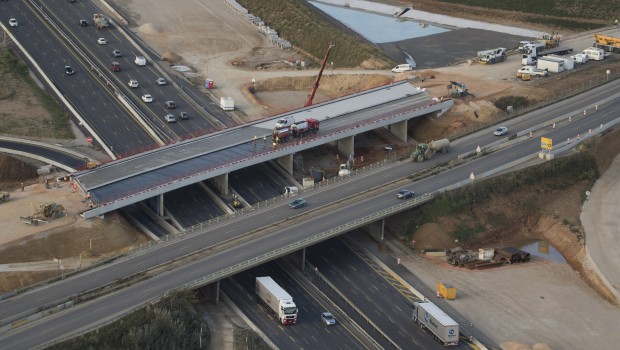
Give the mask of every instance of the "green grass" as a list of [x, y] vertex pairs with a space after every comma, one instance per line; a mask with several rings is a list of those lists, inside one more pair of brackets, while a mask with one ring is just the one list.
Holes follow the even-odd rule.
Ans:
[[279, 36], [289, 41], [295, 47], [308, 54], [315, 59], [315, 63], [320, 64], [330, 43], [337, 46], [330, 51], [329, 62], [334, 62], [334, 67], [356, 67], [368, 60], [380, 62], [378, 68], [391, 68], [395, 63], [384, 54], [376, 47], [365, 40], [349, 31], [330, 23], [325, 15], [303, 0], [239, 0], [238, 2], [252, 14], [259, 17], [269, 26], [278, 32]]
[[[30, 89], [37, 103], [39, 104], [50, 113], [51, 120], [47, 121], [39, 120], [38, 122], [22, 120], [16, 120], [17, 117], [3, 113], [0, 117], [0, 133], [9, 134], [18, 134], [22, 136], [63, 139], [70, 139], [74, 138], [69, 122], [69, 118], [63, 107], [56, 102], [46, 91], [41, 89], [30, 76], [27, 66], [11, 51], [6, 47], [0, 47], [0, 80], [4, 82], [16, 79], [25, 83]], [[10, 87], [6, 87], [0, 97], [0, 101], [8, 101], [17, 97], [15, 91]], [[35, 105], [35, 101], [25, 100], [26, 106]]]

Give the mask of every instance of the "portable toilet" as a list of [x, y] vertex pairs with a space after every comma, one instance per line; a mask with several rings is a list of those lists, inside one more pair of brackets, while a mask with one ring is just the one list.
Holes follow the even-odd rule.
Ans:
[[214, 88], [214, 84], [213, 80], [207, 79], [206, 79], [205, 83], [205, 87], [209, 90]]

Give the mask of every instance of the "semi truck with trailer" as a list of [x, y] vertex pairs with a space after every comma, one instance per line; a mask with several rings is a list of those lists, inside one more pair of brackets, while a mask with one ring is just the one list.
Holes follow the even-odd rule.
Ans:
[[555, 54], [558, 55], [563, 55], [573, 51], [572, 48], [557, 46], [559, 47], [547, 48], [545, 42], [539, 41], [535, 42], [531, 42], [519, 47], [522, 55], [522, 65], [534, 65], [539, 57]]
[[459, 324], [455, 321], [436, 305], [430, 302], [415, 302], [413, 308], [413, 319], [421, 328], [430, 330], [436, 340], [443, 344], [445, 346], [454, 345], [458, 345], [459, 339]]
[[297, 318], [298, 310], [291, 296], [283, 289], [269, 276], [263, 277], [256, 277], [256, 293], [261, 300], [274, 312], [281, 324], [297, 324]]

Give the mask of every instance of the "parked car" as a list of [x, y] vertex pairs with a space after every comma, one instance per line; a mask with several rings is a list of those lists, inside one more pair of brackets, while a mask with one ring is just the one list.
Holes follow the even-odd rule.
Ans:
[[82, 26], [88, 26], [88, 22], [85, 20], [79, 20], [79, 25]]
[[121, 70], [121, 68], [120, 63], [116, 62], [112, 62], [110, 65], [110, 67], [111, 71], [116, 72], [120, 72]]
[[187, 112], [180, 112], [179, 115], [178, 115], [181, 120], [185, 120], [189, 119], [189, 116]]
[[149, 94], [145, 94], [143, 95], [142, 96], [142, 100], [146, 103], [154, 102], [153, 101], [153, 99], [151, 95]]
[[98, 44], [102, 45], [106, 45], [107, 43], [106, 39], [104, 38], [98, 38], [97, 43], [98, 41]]
[[159, 77], [161, 78], [157, 78], [156, 83], [161, 86], [164, 85], [168, 84], [166, 80], [167, 79]]
[[139, 86], [139, 84], [137, 80], [135, 79], [130, 79], [128, 84], [130, 88], [138, 88]]
[[494, 135], [496, 136], [500, 136], [504, 135], [508, 133], [508, 128], [506, 127], [499, 127], [494, 131]]
[[65, 74], [68, 75], [73, 75], [75, 72], [73, 68], [71, 66], [67, 65], [64, 68]]
[[303, 207], [307, 204], [306, 203], [305, 199], [301, 198], [299, 198], [294, 200], [289, 204], [289, 208], [296, 209]]
[[114, 51], [113, 49], [113, 53], [112, 51], [114, 57], [122, 57], [122, 54], [120, 50], [116, 49]]
[[177, 121], [176, 120], [175, 116], [171, 114], [167, 114], [165, 117], [165, 121], [169, 123], [173, 123]]
[[16, 19], [14, 18], [10, 18], [9, 21], [9, 25], [12, 27], [17, 27], [18, 25], [18, 23]]
[[175, 103], [173, 102], [175, 101], [169, 100], [165, 102], [166, 108], [169, 109], [175, 109], [176, 107]]
[[400, 189], [397, 194], [397, 198], [402, 199], [413, 198], [415, 194], [414, 192], [406, 189]]
[[329, 326], [337, 325], [336, 324], [336, 320], [332, 314], [328, 312], [323, 312], [321, 315], [321, 319], [324, 325]]

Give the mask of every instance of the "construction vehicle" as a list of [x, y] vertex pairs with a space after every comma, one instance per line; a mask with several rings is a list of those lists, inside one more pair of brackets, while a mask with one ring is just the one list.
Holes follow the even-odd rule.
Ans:
[[545, 44], [545, 48], [550, 49], [550, 48], [554, 48], [559, 46], [561, 40], [561, 36], [558, 34], [547, 34], [543, 35], [539, 41], [539, 42], [543, 42]]
[[347, 176], [351, 174], [351, 171], [348, 163], [342, 163], [344, 164], [340, 164], [338, 174], [338, 176]]
[[95, 13], [93, 16], [93, 21], [97, 29], [101, 29], [109, 27], [109, 20], [103, 14]]
[[39, 222], [48, 222], [49, 219], [55, 219], [65, 215], [66, 211], [62, 205], [52, 202], [40, 205], [38, 210], [33, 214], [29, 216], [25, 217], [20, 216], [20, 220], [25, 223], [37, 226]]
[[274, 312], [281, 324], [297, 324], [297, 319], [298, 309], [295, 304], [292, 297], [283, 289], [270, 277], [266, 276], [267, 277], [256, 277], [256, 293], [261, 300]]
[[610, 52], [619, 53], [620, 51], [620, 38], [599, 34], [595, 34], [594, 37], [595, 42], [594, 42], [593, 46], [604, 49], [606, 52]]
[[308, 100], [305, 105], [305, 107], [311, 106], [313, 103], [313, 99], [319, 86], [319, 83], [326, 64], [331, 50], [336, 45], [331, 44], [328, 48], [320, 69], [320, 70], [316, 79], [312, 90]]
[[304, 121], [298, 122], [293, 123], [290, 128], [293, 136], [296, 137], [302, 137], [306, 135], [311, 132], [318, 132], [320, 123], [317, 119], [309, 118]]
[[274, 129], [272, 135], [272, 139], [277, 143], [281, 142], [285, 142], [293, 135], [291, 131], [290, 127], [282, 127], [284, 128]]
[[441, 297], [447, 300], [454, 300], [456, 297], [456, 288], [449, 284], [438, 282], [436, 292], [438, 297]]
[[418, 143], [416, 146], [416, 150], [411, 154], [410, 159], [412, 161], [421, 162], [425, 160], [431, 159], [436, 152], [439, 151], [445, 154], [450, 151], [451, 147], [449, 139], [439, 139], [441, 140], [432, 141], [428, 143]]
[[507, 57], [506, 54], [507, 48], [496, 48], [496, 49], [480, 51], [476, 54], [480, 63], [487, 64], [493, 64], [505, 61]]
[[459, 97], [459, 98], [467, 96], [469, 94], [467, 86], [463, 83], [455, 82], [456, 81], [452, 81], [447, 85], [448, 89], [452, 89], [451, 93], [452, 97]]
[[539, 56], [540, 57], [555, 54], [559, 55], [563, 55], [573, 51], [573, 48], [563, 47], [558, 46], [551, 48], [547, 48], [547, 44], [543, 41], [538, 41], [536, 42], [531, 42], [523, 45], [520, 49], [522, 56], [522, 65], [531, 65], [535, 64]]
[[413, 318], [414, 322], [418, 323], [422, 329], [428, 329], [433, 333], [437, 341], [439, 341], [443, 346], [454, 345], [458, 345], [459, 341], [459, 324], [455, 321], [436, 305], [430, 302], [414, 302], [413, 311]]
[[232, 202], [232, 206], [234, 209], [238, 209], [243, 208], [243, 205], [241, 201], [236, 197], [235, 197]]
[[10, 193], [8, 192], [0, 192], [0, 203], [7, 202], [10, 198]]

